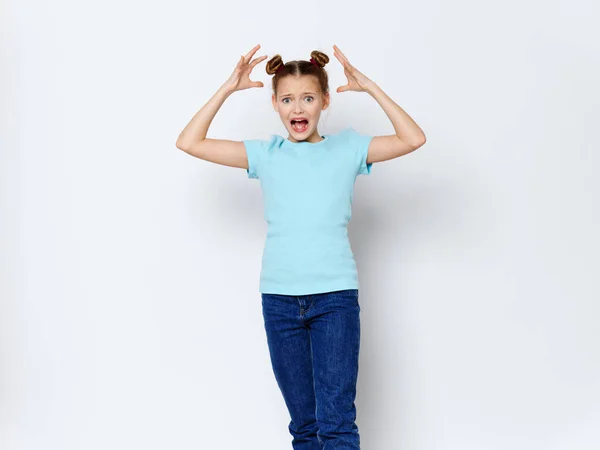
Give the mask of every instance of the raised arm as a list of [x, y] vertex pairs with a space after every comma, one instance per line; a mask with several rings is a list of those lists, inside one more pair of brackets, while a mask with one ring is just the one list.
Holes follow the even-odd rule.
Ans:
[[393, 135], [376, 136], [371, 140], [368, 149], [367, 163], [386, 161], [410, 153], [425, 144], [426, 137], [423, 131], [409, 115], [384, 92], [381, 88], [352, 65], [338, 47], [334, 45], [334, 54], [343, 67], [349, 83], [337, 88], [337, 92], [355, 91], [369, 93], [380, 105], [392, 123], [395, 131]]
[[176, 147], [195, 157], [218, 164], [248, 169], [247, 157], [243, 141], [237, 141], [206, 138], [208, 130], [213, 119], [227, 98], [234, 92], [254, 87], [263, 87], [263, 83], [251, 81], [249, 77], [252, 70], [258, 63], [264, 60], [268, 56], [261, 56], [251, 61], [252, 57], [261, 46], [257, 45], [245, 56], [241, 57], [231, 76], [218, 90], [212, 97], [194, 116], [180, 134], [176, 142]]

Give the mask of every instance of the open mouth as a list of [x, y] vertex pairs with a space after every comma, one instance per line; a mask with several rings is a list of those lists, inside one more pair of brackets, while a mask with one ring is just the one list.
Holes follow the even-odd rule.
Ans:
[[291, 121], [291, 125], [293, 130], [299, 133], [305, 132], [308, 128], [308, 120], [303, 119], [305, 120], [293, 120]]

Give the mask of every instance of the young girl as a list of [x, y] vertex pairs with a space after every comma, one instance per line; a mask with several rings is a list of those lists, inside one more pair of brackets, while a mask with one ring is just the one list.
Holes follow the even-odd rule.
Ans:
[[284, 64], [278, 54], [268, 61], [265, 71], [272, 76], [272, 102], [288, 132], [287, 138], [273, 134], [269, 140], [230, 141], [206, 138], [209, 125], [225, 100], [234, 92], [264, 85], [249, 78], [252, 69], [267, 57], [252, 58], [261, 45], [257, 45], [246, 56], [242, 56], [231, 76], [182, 131], [175, 145], [190, 155], [219, 164], [246, 169], [248, 178], [260, 179], [268, 228], [262, 260], [260, 283], [263, 316], [273, 371], [291, 418], [288, 429], [292, 436], [292, 447], [296, 450], [360, 449], [360, 442], [356, 418], [355, 398], [358, 369], [360, 330], [357, 269], [347, 234], [347, 225], [350, 219], [354, 183], [358, 174], [369, 174], [373, 163], [392, 159], [414, 151], [425, 143], [425, 135], [418, 125], [372, 81], [352, 66], [342, 52], [334, 45], [334, 54], [343, 67], [349, 83], [338, 88], [336, 92], [355, 91], [368, 93], [378, 102], [392, 122], [396, 134], [374, 137], [360, 134], [349, 127], [336, 134], [321, 136], [317, 129], [320, 115], [330, 104], [328, 77], [324, 67], [329, 61], [328, 56], [319, 51], [312, 51], [310, 61], [291, 61]]

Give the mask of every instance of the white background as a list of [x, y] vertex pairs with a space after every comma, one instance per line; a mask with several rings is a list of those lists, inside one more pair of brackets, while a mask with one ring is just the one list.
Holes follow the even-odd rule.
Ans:
[[[374, 164], [371, 175], [358, 177], [350, 236], [359, 269], [362, 334], [357, 404], [362, 447], [367, 450], [588, 450], [600, 448], [599, 209], [600, 32], [595, 27], [599, 10], [593, 1], [415, 2], [197, 2], [107, 1], [103, 2], [8, 0], [1, 11], [0, 310], [0, 447], [4, 450], [290, 449], [289, 417], [271, 369], [262, 318], [258, 278], [266, 228], [259, 182], [238, 169], [198, 160], [174, 147], [181, 130], [231, 73], [240, 56], [261, 43], [257, 56], [281, 54], [284, 60], [307, 59], [315, 48], [328, 54], [332, 106], [323, 115], [318, 131], [330, 135], [349, 125], [368, 135], [393, 134], [393, 126], [375, 100], [363, 92], [334, 93], [346, 80], [332, 50], [333, 44], [412, 116], [427, 134], [427, 144], [405, 157]], [[270, 102], [271, 86], [263, 61], [252, 74], [266, 86], [233, 94], [218, 112], [208, 137], [240, 140], [286, 132]]]

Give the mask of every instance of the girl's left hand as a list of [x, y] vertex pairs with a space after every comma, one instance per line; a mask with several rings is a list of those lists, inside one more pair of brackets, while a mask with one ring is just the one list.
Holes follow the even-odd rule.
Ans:
[[350, 64], [348, 60], [338, 47], [334, 44], [334, 54], [343, 66], [345, 74], [348, 80], [347, 84], [337, 88], [337, 92], [353, 91], [362, 92], [367, 91], [369, 87], [375, 83]]

